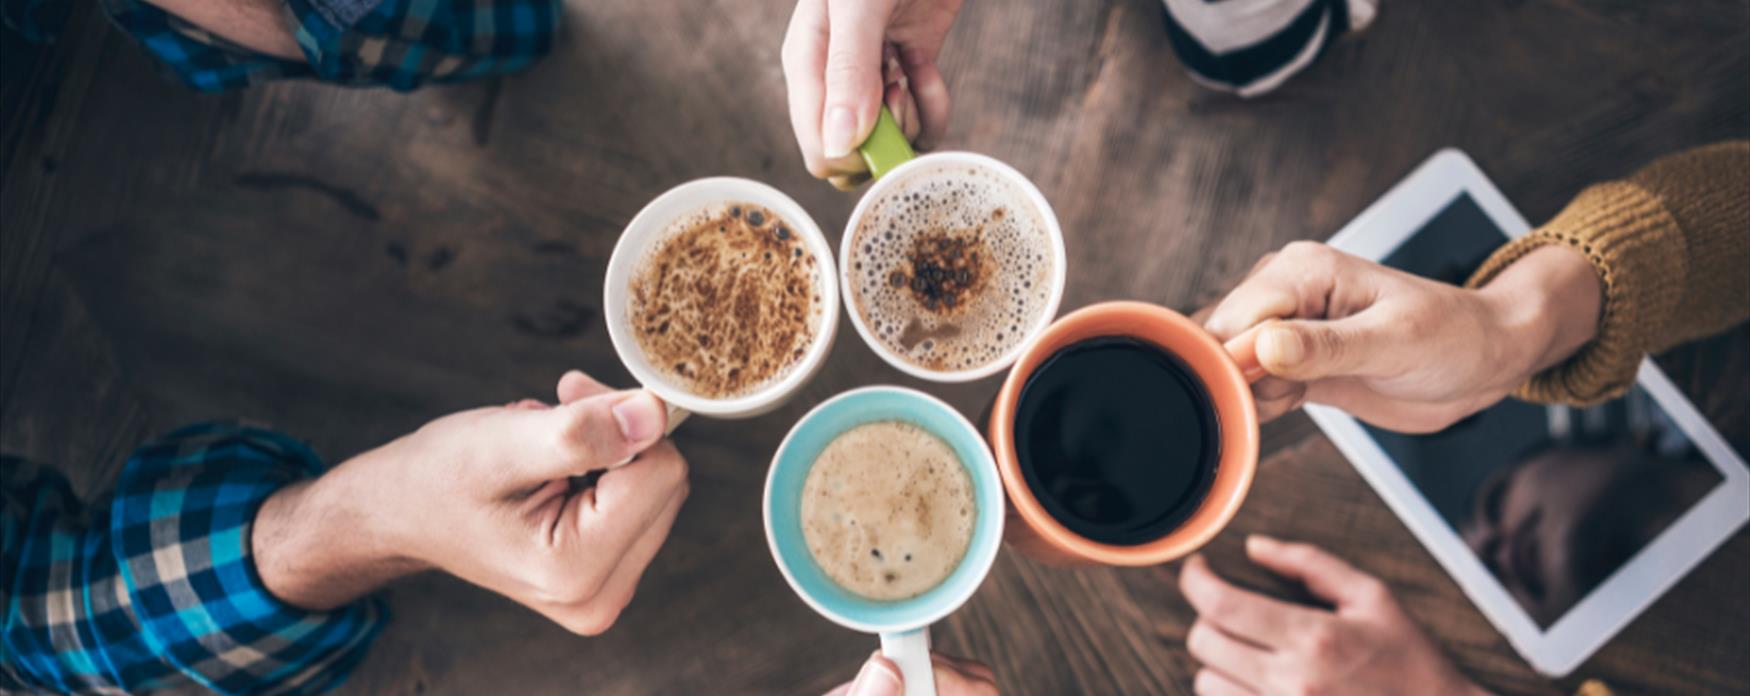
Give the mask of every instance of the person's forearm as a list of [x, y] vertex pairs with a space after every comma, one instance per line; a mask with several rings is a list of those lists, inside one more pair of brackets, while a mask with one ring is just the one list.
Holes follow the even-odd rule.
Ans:
[[1487, 285], [1477, 291], [1494, 308], [1502, 329], [1502, 335], [1495, 340], [1511, 342], [1509, 354], [1516, 357], [1511, 364], [1502, 366], [1516, 371], [1519, 382], [1567, 359], [1596, 336], [1603, 302], [1603, 286], [1594, 268], [1584, 256], [1564, 246], [1546, 246], [1535, 250], [1511, 264]]
[[302, 59], [302, 51], [293, 36], [289, 16], [280, 0], [147, 0], [145, 1], [238, 45], [265, 54], [293, 60]]
[[343, 466], [318, 479], [288, 485], [264, 502], [256, 517], [252, 533], [253, 554], [258, 572], [267, 588], [282, 601], [305, 609], [328, 610], [352, 602], [395, 579], [423, 569], [420, 563], [395, 553], [368, 518], [368, 512], [350, 504]]

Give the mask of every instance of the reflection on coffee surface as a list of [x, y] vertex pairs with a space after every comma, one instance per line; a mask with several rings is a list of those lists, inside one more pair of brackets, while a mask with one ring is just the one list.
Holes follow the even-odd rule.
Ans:
[[799, 362], [819, 330], [822, 307], [815, 256], [808, 251], [794, 227], [764, 207], [732, 201], [675, 221], [634, 269], [629, 314], [635, 338], [647, 361], [666, 378], [697, 395], [712, 398], [730, 398], [749, 394], [783, 376]]
[[920, 595], [944, 581], [960, 563], [969, 546], [977, 513], [970, 476], [950, 445], [921, 427], [900, 421], [881, 421], [860, 425], [839, 435], [819, 454], [804, 482], [801, 510], [802, 529], [810, 554], [829, 578], [848, 591], [874, 600], [893, 601]]
[[966, 371], [994, 362], [1015, 347], [1038, 324], [1051, 300], [1051, 285], [1058, 260], [1043, 217], [1020, 186], [997, 173], [974, 165], [946, 164], [907, 172], [868, 207], [855, 231], [850, 259], [846, 259], [853, 308], [879, 343], [911, 364], [935, 371]]
[[1210, 398], [1200, 379], [1175, 356], [1151, 343], [1128, 337], [1099, 337], [1075, 343], [1054, 353], [1025, 381], [1015, 419], [1017, 459], [1027, 484], [1052, 517], [1076, 534], [1101, 543], [1136, 546], [1163, 537], [1190, 516], [1209, 493], [1220, 457], [1219, 424]]

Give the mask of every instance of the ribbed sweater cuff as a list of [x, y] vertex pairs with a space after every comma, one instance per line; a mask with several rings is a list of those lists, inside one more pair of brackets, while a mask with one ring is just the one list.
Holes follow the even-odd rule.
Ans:
[[1467, 282], [1467, 287], [1481, 287], [1527, 253], [1546, 245], [1561, 244], [1580, 252], [1589, 260], [1601, 279], [1605, 294], [1598, 335], [1568, 359], [1538, 373], [1514, 393], [1527, 401], [1589, 405], [1617, 396], [1632, 385], [1651, 339], [1667, 332], [1666, 321], [1680, 301], [1688, 270], [1683, 238], [1677, 233], [1675, 220], [1653, 196], [1634, 184], [1618, 181], [1596, 185], [1585, 190], [1548, 224], [1498, 249]]

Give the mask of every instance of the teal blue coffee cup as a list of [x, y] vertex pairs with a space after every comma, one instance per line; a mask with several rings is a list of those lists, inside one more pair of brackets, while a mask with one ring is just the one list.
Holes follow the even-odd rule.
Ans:
[[[786, 580], [804, 602], [828, 619], [851, 629], [880, 635], [883, 654], [899, 666], [906, 683], [906, 696], [933, 696], [935, 692], [929, 650], [928, 626], [963, 605], [976, 591], [988, 573], [1002, 541], [1005, 510], [1003, 487], [993, 458], [980, 432], [957, 411], [938, 399], [918, 391], [896, 386], [873, 386], [846, 391], [816, 406], [793, 427], [778, 449], [769, 470], [763, 502], [765, 529], [773, 557]], [[915, 597], [894, 601], [871, 600], [847, 591], [832, 581], [814, 560], [807, 547], [801, 524], [802, 491], [808, 472], [824, 448], [839, 435], [859, 425], [880, 421], [904, 421], [931, 432], [949, 445], [970, 476], [977, 510], [969, 548], [959, 565], [941, 584]]]

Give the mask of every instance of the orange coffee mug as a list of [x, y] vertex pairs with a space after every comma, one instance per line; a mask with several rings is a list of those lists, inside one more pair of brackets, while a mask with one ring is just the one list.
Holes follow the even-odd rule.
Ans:
[[[1180, 313], [1144, 302], [1120, 301], [1092, 305], [1066, 315], [1051, 325], [1022, 352], [995, 399], [987, 432], [1007, 494], [1006, 540], [1016, 549], [1039, 561], [1061, 565], [1148, 566], [1184, 557], [1212, 539], [1237, 514], [1255, 474], [1259, 455], [1259, 424], [1249, 382], [1260, 374], [1251, 348], [1252, 333], [1237, 343], [1244, 369], [1211, 334]], [[1137, 545], [1117, 545], [1095, 541], [1070, 530], [1048, 512], [1026, 481], [1018, 459], [1014, 428], [1021, 393], [1029, 378], [1049, 357], [1074, 344], [1099, 337], [1128, 337], [1150, 343], [1178, 357], [1205, 386], [1218, 423], [1220, 451], [1214, 478], [1206, 497], [1186, 520], [1163, 536]]]

